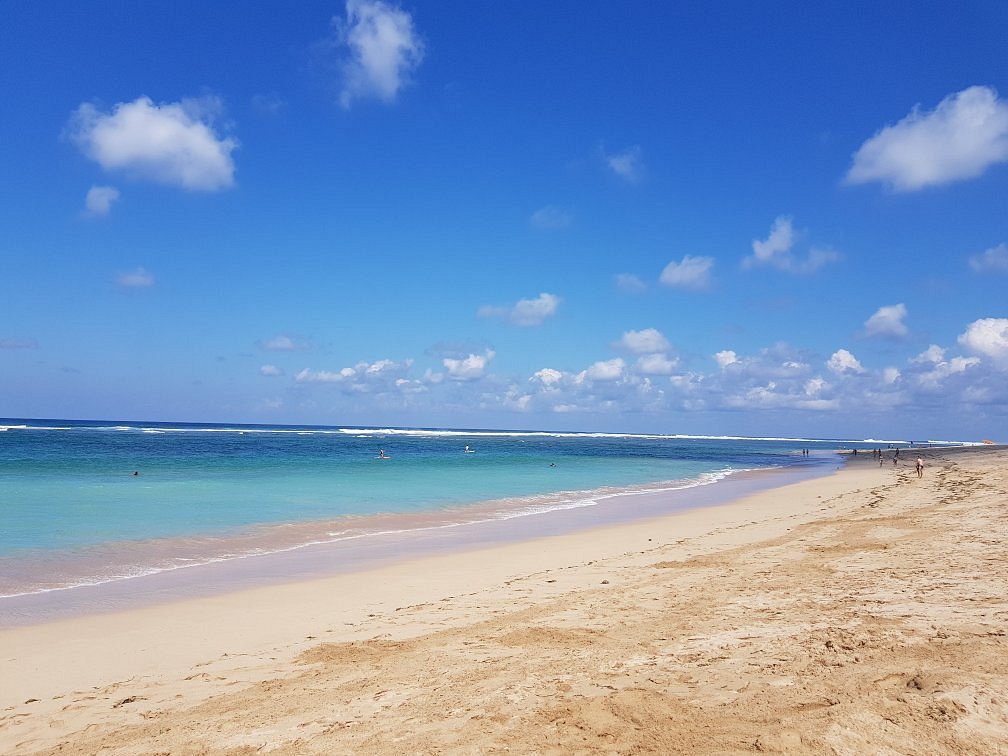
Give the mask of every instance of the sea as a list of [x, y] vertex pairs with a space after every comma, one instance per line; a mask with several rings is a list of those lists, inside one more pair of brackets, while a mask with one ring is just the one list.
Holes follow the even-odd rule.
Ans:
[[124, 605], [352, 570], [414, 554], [566, 532], [714, 504], [751, 491], [829, 472], [838, 466], [840, 448], [869, 449], [903, 442], [871, 440], [721, 437], [505, 430], [264, 425], [17, 419], [0, 419], [0, 626], [60, 617], [91, 610], [111, 610]]

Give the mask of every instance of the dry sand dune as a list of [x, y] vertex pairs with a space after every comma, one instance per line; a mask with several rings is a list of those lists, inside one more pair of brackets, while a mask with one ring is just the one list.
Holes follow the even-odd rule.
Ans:
[[[32, 652], [25, 629], [4, 631], [0, 675], [10, 671], [0, 706], [0, 751], [24, 753], [681, 753], [1008, 754], [1008, 452], [985, 450], [961, 453], [928, 451], [925, 478], [916, 478], [911, 454], [896, 468], [861, 454], [836, 475], [767, 492], [711, 513], [693, 513], [627, 527], [454, 557], [457, 570], [479, 557], [518, 559], [499, 575], [433, 587], [417, 601], [376, 598], [371, 606], [326, 614], [309, 633], [172, 667], [91, 687], [45, 689], [31, 702], [32, 680], [17, 656]], [[158, 631], [138, 620], [141, 637]]]

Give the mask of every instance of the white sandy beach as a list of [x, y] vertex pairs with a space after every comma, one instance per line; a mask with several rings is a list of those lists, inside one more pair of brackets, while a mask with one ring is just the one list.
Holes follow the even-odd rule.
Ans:
[[897, 468], [861, 454], [837, 474], [760, 493], [729, 504], [629, 524], [445, 555], [413, 558], [373, 570], [0, 631], [0, 751], [7, 753], [198, 753], [678, 753], [1008, 753], [1008, 453], [1001, 449], [927, 451], [925, 476], [917, 479], [909, 452]]

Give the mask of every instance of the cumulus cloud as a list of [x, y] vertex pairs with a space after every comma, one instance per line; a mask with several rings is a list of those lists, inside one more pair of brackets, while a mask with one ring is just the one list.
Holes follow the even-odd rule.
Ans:
[[552, 386], [560, 382], [563, 378], [563, 373], [557, 370], [550, 368], [543, 368], [536, 372], [529, 380], [539, 382], [545, 386]]
[[219, 136], [214, 129], [214, 121], [222, 108], [219, 100], [211, 97], [155, 105], [149, 97], [141, 97], [132, 102], [116, 104], [108, 114], [85, 102], [74, 112], [67, 132], [85, 155], [108, 171], [121, 171], [138, 178], [197, 191], [212, 191], [233, 186], [234, 164], [230, 153], [239, 145], [233, 138]]
[[629, 183], [638, 183], [643, 177], [644, 172], [641, 147], [636, 145], [614, 154], [603, 154], [606, 165], [616, 175]]
[[295, 380], [300, 383], [319, 383], [338, 384], [343, 392], [356, 394], [369, 393], [382, 393], [403, 388], [414, 383], [406, 378], [414, 361], [408, 360], [400, 362], [387, 359], [370, 362], [362, 361], [351, 367], [345, 367], [337, 371], [304, 369], [295, 375]]
[[470, 354], [466, 357], [461, 359], [449, 358], [443, 358], [442, 363], [446, 370], [449, 378], [456, 381], [473, 381], [482, 378], [485, 372], [487, 364], [496, 356], [494, 350], [486, 350], [482, 355]]
[[377, 0], [346, 0], [346, 18], [334, 17], [335, 43], [339, 49], [342, 84], [339, 100], [342, 107], [349, 108], [354, 101], [367, 98], [376, 98], [387, 103], [394, 101], [399, 92], [407, 83], [424, 58], [425, 46], [415, 28], [411, 14], [396, 6]]
[[759, 266], [771, 266], [790, 273], [811, 273], [828, 264], [840, 260], [840, 255], [832, 250], [819, 247], [812, 247], [804, 259], [792, 252], [798, 238], [793, 226], [793, 218], [786, 216], [778, 216], [774, 221], [767, 239], [752, 241], [753, 254], [743, 259], [742, 265], [745, 270]]
[[837, 374], [861, 374], [865, 372], [865, 369], [852, 353], [845, 349], [841, 348], [835, 352], [826, 363], [828, 368], [833, 372]]
[[722, 370], [731, 365], [739, 362], [736, 352], [731, 350], [723, 350], [714, 354], [715, 361]]
[[614, 381], [620, 379], [623, 375], [625, 364], [621, 357], [606, 361], [600, 361], [596, 362], [577, 376], [580, 383], [586, 379], [592, 381]]
[[569, 227], [573, 221], [573, 215], [568, 211], [551, 205], [547, 205], [535, 211], [531, 216], [530, 221], [533, 226], [537, 228], [551, 230], [557, 230]]
[[643, 354], [663, 352], [670, 348], [669, 342], [661, 332], [653, 328], [649, 328], [638, 331], [626, 331], [616, 345], [620, 348], [635, 354]]
[[637, 361], [636, 366], [636, 371], [643, 375], [671, 375], [678, 369], [679, 365], [678, 359], [669, 357], [667, 354], [660, 353], [642, 355]]
[[153, 286], [155, 282], [154, 276], [142, 267], [139, 267], [134, 270], [117, 274], [116, 279], [116, 283], [120, 286], [126, 288], [147, 288]]
[[976, 353], [990, 358], [999, 365], [1008, 364], [1008, 318], [985, 318], [974, 321], [967, 326], [966, 331], [958, 337], [958, 343], [968, 349]]
[[550, 293], [541, 293], [536, 299], [520, 299], [515, 305], [502, 307], [487, 305], [480, 307], [477, 314], [481, 317], [496, 318], [502, 318], [518, 326], [528, 327], [541, 325], [548, 318], [555, 314], [561, 301], [559, 297]]
[[92, 186], [88, 191], [85, 200], [85, 209], [86, 215], [93, 217], [105, 216], [110, 212], [112, 204], [120, 198], [120, 194], [119, 190], [111, 186]]
[[877, 337], [902, 338], [908, 334], [908, 329], [904, 321], [907, 316], [907, 307], [902, 303], [892, 305], [882, 306], [864, 323], [865, 334], [870, 337]]
[[260, 375], [271, 377], [280, 376], [284, 375], [284, 371], [280, 368], [271, 364], [265, 364], [260, 367], [259, 371]]
[[644, 282], [638, 275], [629, 273], [620, 273], [615, 276], [616, 287], [625, 293], [632, 294], [640, 293], [646, 290], [647, 286]]
[[897, 123], [883, 128], [861, 146], [853, 156], [853, 163], [844, 180], [851, 184], [881, 182], [898, 191], [912, 191], [979, 176], [991, 166], [1008, 160], [1008, 103], [1000, 99], [993, 87], [973, 86], [959, 92], [946, 96], [933, 111], [923, 112], [917, 104], [907, 116]]
[[710, 257], [685, 255], [680, 262], [670, 261], [662, 272], [659, 279], [662, 284], [667, 286], [691, 289], [704, 289], [709, 286], [711, 277], [710, 272], [714, 264], [714, 258]]
[[994, 247], [989, 248], [982, 253], [971, 257], [969, 261], [970, 266], [974, 271], [981, 272], [989, 271], [1008, 272], [1008, 244], [1002, 243]]

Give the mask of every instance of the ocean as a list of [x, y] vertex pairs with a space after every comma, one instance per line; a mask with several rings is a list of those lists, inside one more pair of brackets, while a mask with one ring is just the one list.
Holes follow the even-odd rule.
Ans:
[[[0, 419], [0, 622], [22, 611], [27, 597], [49, 596], [48, 605], [90, 601], [86, 589], [107, 586], [102, 596], [123, 594], [123, 584], [145, 577], [187, 572], [190, 587], [208, 584], [211, 575], [243, 574], [299, 575], [353, 567], [385, 549], [400, 553], [427, 546], [434, 550], [463, 530], [478, 540], [554, 532], [563, 527], [585, 527], [712, 503], [730, 494], [725, 484], [746, 471], [771, 469], [803, 476], [823, 474], [837, 465], [837, 448], [856, 446], [866, 449], [885, 443], [813, 439], [771, 439], [518, 431], [29, 420]], [[324, 553], [306, 568], [305, 554]]]

